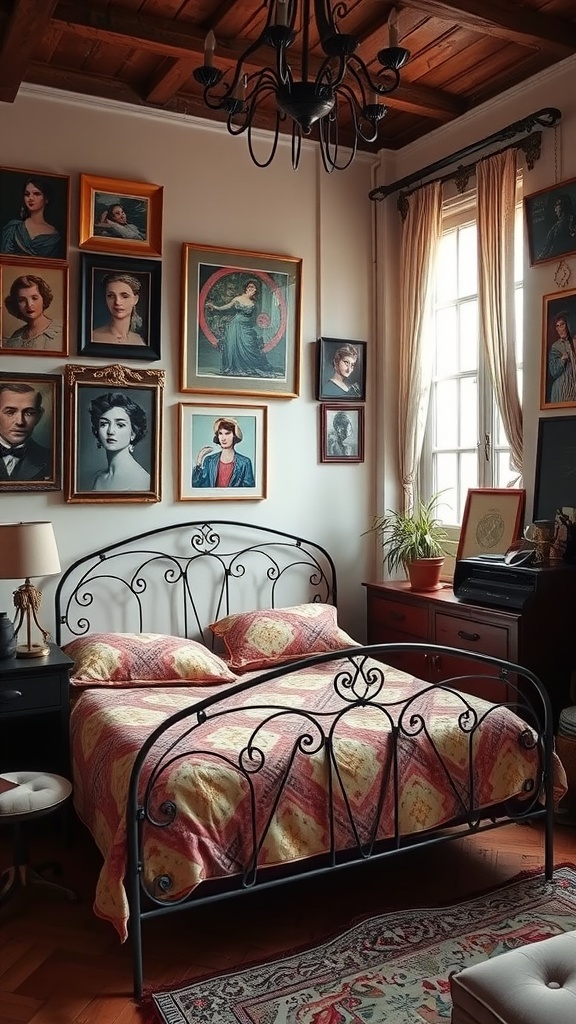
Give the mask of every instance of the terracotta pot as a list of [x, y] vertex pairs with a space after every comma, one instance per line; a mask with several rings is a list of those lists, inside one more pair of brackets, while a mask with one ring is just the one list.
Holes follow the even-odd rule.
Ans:
[[440, 575], [444, 561], [444, 557], [415, 559], [407, 565], [407, 571], [412, 589], [422, 591], [433, 591], [440, 588]]

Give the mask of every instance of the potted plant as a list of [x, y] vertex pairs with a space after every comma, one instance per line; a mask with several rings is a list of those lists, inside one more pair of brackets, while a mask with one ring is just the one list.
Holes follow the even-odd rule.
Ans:
[[384, 561], [390, 574], [401, 567], [407, 573], [412, 589], [428, 591], [438, 589], [441, 570], [446, 552], [443, 546], [448, 536], [436, 514], [438, 495], [434, 495], [428, 502], [420, 501], [406, 513], [395, 510], [387, 510], [383, 516], [375, 517], [369, 532], [377, 533], [384, 555]]

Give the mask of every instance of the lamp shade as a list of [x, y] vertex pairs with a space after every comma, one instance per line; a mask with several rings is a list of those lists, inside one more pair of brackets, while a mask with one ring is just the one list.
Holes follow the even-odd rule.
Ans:
[[23, 579], [52, 575], [60, 572], [60, 563], [52, 523], [48, 522], [17, 522], [13, 523], [0, 523], [0, 579]]

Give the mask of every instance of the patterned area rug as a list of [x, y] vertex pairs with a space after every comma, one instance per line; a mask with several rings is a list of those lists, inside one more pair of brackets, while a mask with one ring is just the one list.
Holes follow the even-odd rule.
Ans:
[[546, 883], [542, 874], [529, 873], [490, 893], [452, 906], [398, 912], [364, 920], [332, 940], [278, 960], [243, 969], [237, 972], [193, 981], [173, 990], [154, 994], [144, 1003], [153, 1020], [168, 1024], [364, 1024], [448, 1024], [451, 1012], [449, 976], [462, 968], [509, 950], [562, 932], [576, 929], [576, 865], [556, 869], [553, 883]]

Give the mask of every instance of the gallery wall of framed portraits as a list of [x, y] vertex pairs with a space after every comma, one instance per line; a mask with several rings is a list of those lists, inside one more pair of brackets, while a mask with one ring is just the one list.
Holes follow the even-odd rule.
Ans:
[[[77, 178], [25, 168], [0, 167], [0, 356], [30, 357], [30, 372], [10, 372], [7, 359], [0, 374], [0, 492], [62, 490], [66, 503], [149, 503], [162, 501], [164, 386], [162, 323], [163, 185], [81, 172]], [[268, 405], [252, 404], [255, 399], [299, 399], [302, 343], [302, 257], [291, 254], [275, 254], [181, 241], [180, 394], [193, 397], [179, 404], [177, 501], [265, 500], [268, 486]], [[317, 373], [319, 464], [364, 462], [367, 342], [322, 337], [318, 342]], [[38, 358], [61, 359], [62, 374], [38, 372]], [[22, 425], [2, 435], [7, 409]], [[78, 194], [78, 210], [71, 210], [71, 195]]]

